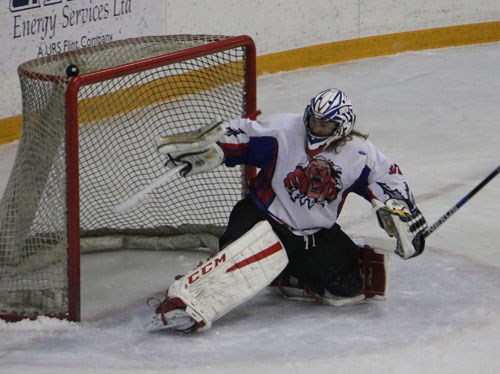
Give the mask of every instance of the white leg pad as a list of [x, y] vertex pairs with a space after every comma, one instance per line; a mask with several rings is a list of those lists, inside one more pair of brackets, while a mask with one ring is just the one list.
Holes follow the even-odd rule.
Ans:
[[180, 298], [186, 305], [186, 311], [195, 321], [204, 323], [204, 328], [210, 328], [213, 322], [258, 293], [275, 279], [287, 265], [288, 259], [283, 245], [266, 220], [257, 224], [243, 236], [230, 244], [226, 248], [192, 271], [176, 281], [169, 287], [167, 295], [171, 298]]

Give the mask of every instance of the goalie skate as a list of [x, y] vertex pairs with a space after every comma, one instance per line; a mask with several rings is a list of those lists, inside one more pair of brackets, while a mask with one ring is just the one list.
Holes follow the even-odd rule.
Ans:
[[322, 296], [310, 288], [304, 285], [296, 278], [288, 275], [280, 277], [271, 283], [270, 287], [271, 291], [281, 294], [285, 299], [298, 301], [313, 302], [323, 305], [335, 306], [338, 307], [346, 305], [356, 304], [364, 301], [367, 297], [364, 292], [348, 297], [344, 297], [332, 295], [327, 290]]
[[161, 330], [174, 329], [178, 331], [188, 332], [193, 331], [199, 327], [196, 322], [186, 311], [186, 305], [179, 299], [167, 297], [157, 305], [155, 311], [156, 314], [152, 317], [149, 325], [147, 328], [148, 331], [157, 331]]
[[166, 313], [162, 319], [160, 315], [156, 315], [152, 317], [150, 324], [147, 329], [149, 332], [154, 331], [170, 329], [174, 329], [178, 331], [191, 331], [191, 329], [196, 322], [184, 311], [186, 310], [177, 309]]
[[376, 252], [373, 248], [366, 246], [362, 249], [362, 258], [360, 262], [360, 273], [363, 283], [363, 289], [359, 294], [347, 297], [342, 297], [333, 295], [326, 291], [322, 296], [297, 279], [289, 275], [282, 275], [274, 280], [270, 285], [270, 290], [280, 294], [287, 299], [292, 300], [315, 302], [319, 304], [339, 307], [346, 305], [356, 304], [372, 298], [376, 300], [383, 300], [386, 296], [388, 285], [388, 279], [386, 271], [387, 266], [388, 254]]

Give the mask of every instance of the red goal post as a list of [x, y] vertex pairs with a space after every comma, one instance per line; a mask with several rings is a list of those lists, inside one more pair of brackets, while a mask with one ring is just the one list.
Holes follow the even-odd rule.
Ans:
[[[82, 249], [137, 248], [172, 248], [215, 247], [217, 238], [223, 230], [232, 207], [244, 193], [245, 182], [252, 170], [220, 167], [210, 173], [180, 179], [154, 191], [141, 205], [121, 214], [114, 213], [113, 208], [165, 172], [164, 161], [154, 148], [153, 137], [193, 130], [217, 117], [227, 120], [244, 116], [256, 117], [256, 86], [255, 45], [249, 36], [169, 35], [122, 40], [26, 62], [18, 68], [23, 96], [23, 129], [14, 165], [0, 203], [0, 318], [14, 320], [44, 315], [80, 321], [80, 254]], [[76, 66], [78, 74], [67, 76], [66, 69], [71, 65]]]

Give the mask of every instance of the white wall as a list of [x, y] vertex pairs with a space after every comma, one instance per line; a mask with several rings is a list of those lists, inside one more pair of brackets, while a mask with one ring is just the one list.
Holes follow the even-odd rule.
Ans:
[[[39, 49], [44, 50], [53, 43], [64, 43], [65, 40], [79, 38], [85, 33], [93, 35], [112, 33], [114, 40], [127, 37], [163, 33], [169, 34], [198, 33], [233, 35], [247, 34], [255, 40], [259, 55], [341, 40], [413, 30], [500, 20], [499, 0], [288, 0], [84, 0], [75, 1], [65, 0], [49, 0], [27, 1], [27, 3], [40, 4], [41, 13], [36, 9], [28, 9], [22, 12], [13, 11], [14, 0], [4, 1], [0, 9], [0, 19], [5, 30], [0, 39], [2, 50], [0, 73], [1, 84], [0, 120], [21, 113], [21, 97], [16, 69], [18, 64], [28, 59], [35, 58]], [[99, 21], [64, 28], [60, 22], [53, 36], [42, 33], [15, 38], [14, 17], [22, 16], [24, 20], [35, 19], [38, 13], [44, 16], [57, 14], [61, 23], [63, 7], [72, 7], [77, 10], [105, 5], [114, 16], [115, 8], [123, 3], [131, 5], [131, 12]]]
[[330, 42], [413, 30], [500, 20], [500, 0], [328, 0], [165, 0], [166, 33], [202, 33], [236, 35], [247, 34], [255, 40], [258, 54], [264, 54]]

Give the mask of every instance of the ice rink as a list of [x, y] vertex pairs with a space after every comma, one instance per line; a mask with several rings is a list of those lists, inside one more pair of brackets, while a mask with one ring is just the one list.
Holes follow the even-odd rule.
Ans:
[[[97, 373], [275, 373], [299, 374], [322, 373], [482, 373], [500, 373], [500, 182], [498, 176], [427, 239], [427, 249], [420, 257], [406, 261], [392, 255], [389, 263], [390, 289], [388, 300], [338, 308], [283, 300], [265, 290], [215, 323], [211, 330], [189, 335], [168, 332], [150, 333], [145, 331], [152, 311], [145, 303], [146, 298], [167, 288], [175, 275], [188, 271], [207, 255], [195, 251], [172, 253], [123, 251], [82, 256], [82, 324], [43, 318], [11, 324], [0, 321], [0, 373]], [[401, 54], [265, 76], [258, 79], [258, 101], [263, 117], [278, 112], [302, 112], [311, 97], [324, 88], [337, 87], [349, 93], [358, 119], [358, 129], [369, 134], [372, 141], [401, 167], [429, 224], [433, 223], [500, 164], [500, 43]], [[379, 241], [387, 247], [394, 246], [378, 226], [370, 205], [355, 195], [346, 202], [339, 224], [353, 237]], [[17, 143], [0, 146], [0, 193], [4, 189], [16, 151]]]

